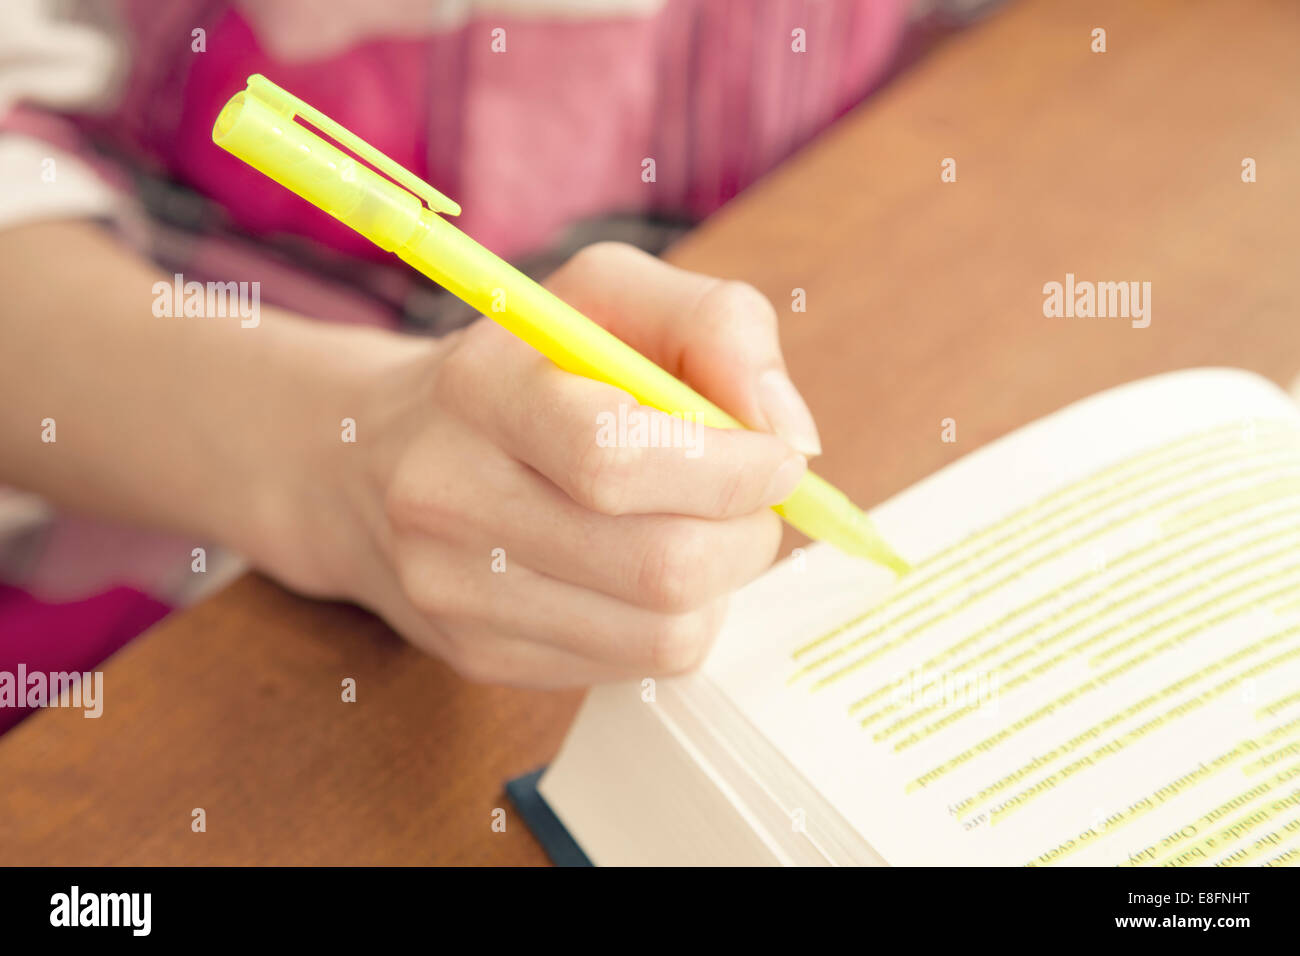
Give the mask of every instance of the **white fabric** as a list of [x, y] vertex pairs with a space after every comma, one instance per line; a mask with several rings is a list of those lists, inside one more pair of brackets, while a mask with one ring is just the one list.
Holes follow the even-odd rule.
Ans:
[[[111, 21], [97, 25], [63, 15], [68, 5], [46, 0], [5, 0], [0, 5], [0, 116], [7, 114], [16, 103], [25, 102], [56, 109], [100, 110], [116, 99], [124, 56]], [[0, 135], [0, 229], [41, 219], [112, 216], [121, 201], [80, 159], [39, 140], [18, 134]], [[87, 13], [101, 18], [113, 12], [112, 4], [96, 4]]]

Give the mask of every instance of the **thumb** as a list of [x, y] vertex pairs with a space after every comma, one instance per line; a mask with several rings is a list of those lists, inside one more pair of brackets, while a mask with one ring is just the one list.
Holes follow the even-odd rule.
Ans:
[[619, 243], [598, 243], [581, 250], [546, 282], [552, 291], [750, 427], [773, 433], [805, 456], [821, 454], [820, 438], [810, 411], [788, 375], [779, 343], [775, 310], [763, 295], [746, 283], [716, 279], [674, 267], [634, 247]]

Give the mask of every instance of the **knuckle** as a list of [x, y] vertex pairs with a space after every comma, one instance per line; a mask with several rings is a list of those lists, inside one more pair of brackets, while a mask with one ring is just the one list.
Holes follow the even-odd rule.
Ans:
[[451, 610], [448, 590], [440, 586], [436, 578], [418, 571], [412, 565], [404, 564], [398, 570], [399, 583], [408, 602], [422, 615], [429, 618], [439, 618]]
[[683, 523], [678, 523], [654, 536], [642, 557], [638, 577], [638, 588], [649, 606], [658, 610], [677, 613], [692, 611], [707, 600], [705, 567], [707, 563], [700, 532]]
[[404, 482], [395, 479], [384, 494], [384, 513], [389, 526], [398, 530], [407, 530], [413, 526], [418, 509], [418, 504]]
[[712, 643], [713, 626], [708, 615], [698, 613], [664, 616], [653, 631], [651, 648], [652, 665], [657, 673], [672, 675], [685, 673], [695, 669], [702, 663]]
[[626, 243], [610, 240], [595, 242], [583, 247], [573, 254], [562, 269], [564, 273], [572, 273], [582, 276], [604, 271], [631, 253], [640, 251]]
[[483, 365], [491, 363], [485, 352], [485, 335], [474, 324], [467, 329], [460, 330], [455, 340], [450, 343], [433, 376], [432, 387], [432, 396], [436, 406], [449, 409], [459, 409], [472, 408], [482, 400]]
[[725, 327], [749, 327], [756, 323], [765, 328], [775, 328], [777, 321], [775, 309], [767, 298], [754, 286], [739, 280], [719, 280], [702, 296], [698, 309], [702, 318]]
[[498, 681], [498, 666], [492, 655], [484, 652], [470, 642], [459, 640], [452, 640], [444, 655], [444, 659], [462, 680], [474, 684], [489, 684]]
[[578, 455], [574, 475], [574, 493], [578, 502], [588, 509], [609, 516], [617, 516], [627, 512], [630, 479], [640, 465], [641, 449], [633, 447], [625, 448], [604, 446], [587, 436]]
[[436, 529], [449, 517], [446, 506], [437, 493], [433, 483], [426, 480], [418, 480], [416, 475], [400, 467], [384, 495], [384, 512], [389, 525], [397, 531]]
[[413, 527], [418, 517], [424, 510], [422, 501], [409, 482], [403, 480], [399, 474], [394, 479], [386, 491], [384, 499], [384, 509], [389, 525], [395, 529], [404, 530]]
[[431, 622], [438, 622], [442, 625], [465, 619], [474, 606], [468, 585], [463, 575], [454, 573], [454, 561], [449, 561], [446, 556], [427, 550], [422, 536], [409, 537], [399, 536], [392, 555], [396, 582], [406, 600], [418, 613]]
[[458, 408], [464, 393], [468, 362], [463, 348], [453, 347], [444, 358], [433, 377], [432, 390], [433, 400], [438, 407], [447, 408]]

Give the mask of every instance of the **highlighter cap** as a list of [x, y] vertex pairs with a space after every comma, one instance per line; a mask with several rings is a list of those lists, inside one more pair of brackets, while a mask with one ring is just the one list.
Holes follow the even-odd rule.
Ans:
[[[390, 252], [402, 247], [421, 228], [423, 218], [429, 214], [421, 198], [436, 212], [458, 214], [460, 208], [373, 148], [261, 76], [250, 76], [247, 88], [231, 98], [218, 115], [212, 131], [213, 142]], [[351, 150], [349, 155], [298, 120], [310, 122]], [[372, 165], [389, 175], [380, 175]]]

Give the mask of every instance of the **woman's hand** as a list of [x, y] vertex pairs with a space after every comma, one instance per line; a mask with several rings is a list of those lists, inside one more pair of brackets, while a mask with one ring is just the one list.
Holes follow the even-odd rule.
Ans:
[[[472, 680], [550, 687], [682, 672], [700, 663], [720, 625], [727, 595], [768, 568], [780, 543], [781, 524], [769, 506], [789, 496], [819, 445], [812, 417], [785, 374], [772, 306], [751, 287], [684, 272], [626, 245], [598, 244], [580, 252], [547, 283], [556, 293], [760, 432], [687, 428], [615, 388], [567, 373], [485, 318], [443, 342], [411, 342], [366, 385], [356, 447], [340, 443], [319, 466], [325, 475], [352, 474], [350, 518], [330, 507], [329, 529], [270, 560], [272, 571], [310, 592], [348, 597], [373, 608], [414, 644], [440, 656]], [[625, 424], [638, 419], [678, 439], [678, 447], [638, 447]], [[323, 556], [320, 565], [303, 568], [303, 549]]]

